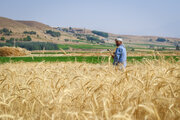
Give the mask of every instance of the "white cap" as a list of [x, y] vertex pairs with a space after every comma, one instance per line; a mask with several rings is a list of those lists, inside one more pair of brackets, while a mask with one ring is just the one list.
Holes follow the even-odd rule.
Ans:
[[118, 38], [114, 40], [119, 41], [123, 42], [123, 39], [122, 38]]

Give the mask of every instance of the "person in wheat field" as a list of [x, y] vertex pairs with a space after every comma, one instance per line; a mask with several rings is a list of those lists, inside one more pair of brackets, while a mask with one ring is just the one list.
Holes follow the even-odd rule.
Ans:
[[118, 38], [116, 39], [115, 40], [116, 46], [117, 46], [116, 50], [112, 56], [114, 60], [113, 65], [121, 67], [119, 68], [122, 69], [126, 68], [127, 62], [126, 64], [127, 56], [126, 49], [124, 45], [123, 44], [123, 39], [122, 38]]

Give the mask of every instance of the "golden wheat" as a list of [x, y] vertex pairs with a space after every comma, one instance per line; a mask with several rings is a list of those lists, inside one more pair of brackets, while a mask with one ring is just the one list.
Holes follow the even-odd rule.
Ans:
[[27, 120], [69, 120], [73, 119], [86, 120], [112, 119], [129, 120], [176, 120], [180, 119], [180, 62], [170, 62], [162, 60], [145, 60], [141, 63], [136, 62], [128, 65], [125, 71], [121, 71], [114, 68], [112, 65], [106, 64], [98, 65], [100, 64], [74, 63], [69, 62], [67, 63], [47, 63], [43, 62], [39, 63], [8, 63], [0, 65], [0, 119], [13, 119], [18, 120], [22, 119]]

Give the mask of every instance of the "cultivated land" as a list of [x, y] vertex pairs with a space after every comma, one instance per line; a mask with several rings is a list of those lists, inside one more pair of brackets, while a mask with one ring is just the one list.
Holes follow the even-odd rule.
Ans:
[[51, 63], [47, 62], [27, 63], [22, 62], [18, 63], [10, 63], [0, 64], [0, 119], [12, 119], [16, 120], [20, 119], [33, 120], [31, 119], [42, 120], [46, 120], [53, 119], [51, 120], [68, 119], [66, 120], [78, 119], [82, 120], [86, 119], [92, 120], [96, 119], [129, 120], [142, 120], [146, 119], [151, 120], [178, 120], [180, 116], [180, 61], [165, 61], [164, 59], [154, 60], [149, 60], [145, 59], [144, 61], [129, 63], [125, 71], [121, 71], [109, 64], [96, 64], [64, 62], [55, 62]]
[[[70, 28], [72, 29], [77, 32], [71, 32], [69, 28], [63, 28], [68, 30], [68, 32], [54, 28], [39, 22], [35, 21], [29, 21], [13, 20], [8, 18], [0, 17], [0, 29], [6, 28], [12, 31], [11, 35], [6, 35], [0, 34], [0, 37], [5, 37], [6, 41], [7, 40], [11, 38], [18, 39], [22, 39], [28, 36], [32, 37], [32, 42], [39, 42], [37, 41], [46, 42], [58, 43], [60, 48], [69, 49], [83, 49], [83, 50], [87, 48], [87, 50], [92, 49], [100, 49], [104, 45], [109, 46], [113, 46], [115, 38], [120, 37], [124, 39], [124, 42], [127, 48], [132, 49], [132, 48], [137, 49], [148, 49], [153, 47], [155, 49], [169, 49], [167, 50], [175, 49], [175, 43], [179, 43], [180, 39], [178, 38], [162, 37], [167, 40], [169, 41], [161, 42], [157, 42], [156, 40], [160, 37], [156, 36], [144, 36], [124, 35], [120, 35], [116, 34], [108, 33], [108, 37], [103, 37], [99, 35], [93, 33], [93, 30], [77, 28]], [[103, 45], [98, 45], [100, 44], [96, 41], [92, 44], [92, 41], [87, 39], [86, 37], [90, 35], [90, 37], [95, 36], [102, 40], [106, 43], [100, 43]], [[46, 34], [46, 30], [51, 30], [56, 32], [60, 32], [61, 34], [60, 36], [56, 37], [51, 36], [50, 34]], [[31, 32], [30, 31], [36, 32], [36, 34], [24, 34], [25, 31]], [[5, 41], [0, 41], [0, 43], [5, 43]], [[80, 32], [76, 31], [77, 30], [83, 30]], [[90, 47], [88, 46], [93, 45], [95, 47]], [[17, 42], [21, 42], [23, 41], [19, 41]], [[84, 47], [81, 46], [85, 45], [84, 46]]]
[[[157, 36], [143, 36], [121, 35], [117, 35], [109, 33], [109, 40], [105, 40], [105, 43], [100, 43], [87, 40], [79, 37], [86, 37], [89, 35], [97, 37], [101, 39], [106, 39], [105, 37], [99, 36], [86, 29], [84, 33], [76, 34], [55, 29], [47, 25], [34, 21], [22, 21], [9, 19], [0, 17], [0, 29], [6, 28], [13, 31], [10, 35], [0, 32], [1, 39], [0, 44], [8, 43], [9, 38], [23, 38], [27, 36], [23, 31], [33, 31], [37, 33], [36, 35], [29, 35], [32, 39], [30, 42], [26, 41], [17, 41], [24, 43], [36, 42], [36, 41], [56, 43], [58, 49], [54, 50], [48, 50], [42, 45], [40, 50], [27, 51], [28, 54], [22, 54], [26, 56], [18, 56], [17, 51], [12, 52], [12, 48], [6, 50], [2, 55], [9, 55], [9, 57], [0, 57], [0, 120], [8, 120], [12, 119], [17, 120], [57, 120], [62, 119], [73, 120], [71, 119], [86, 120], [134, 120], [180, 120], [180, 52], [176, 49], [174, 44], [179, 42], [180, 38], [164, 38], [169, 41], [163, 42], [156, 42]], [[125, 70], [120, 70], [116, 67], [112, 65], [113, 61], [107, 49], [115, 50], [114, 38], [122, 37], [127, 50], [127, 66]], [[56, 32], [60, 32], [62, 36], [56, 37], [46, 34], [46, 30], [52, 30]], [[79, 28], [73, 28], [73, 30], [79, 30]], [[15, 47], [16, 43], [11, 41]], [[7, 40], [3, 40], [4, 35]]]
[[[87, 63], [102, 64], [107, 63], [112, 64], [113, 60], [109, 55], [109, 57], [107, 56], [47, 56], [37, 57], [31, 56], [33, 57], [0, 57], [0, 63], [15, 62], [82, 62]], [[179, 61], [180, 57], [180, 56], [130, 56], [128, 57], [127, 58], [127, 62], [130, 63], [137, 62], [141, 62], [146, 59], [151, 60], [155, 59], [156, 60], [163, 59], [172, 61]]]

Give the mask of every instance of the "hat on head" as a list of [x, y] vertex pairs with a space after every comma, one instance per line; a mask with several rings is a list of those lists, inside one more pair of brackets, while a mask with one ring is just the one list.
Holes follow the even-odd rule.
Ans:
[[119, 41], [123, 42], [123, 39], [121, 38], [116, 38], [115, 41]]

